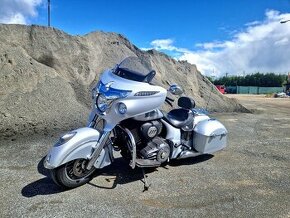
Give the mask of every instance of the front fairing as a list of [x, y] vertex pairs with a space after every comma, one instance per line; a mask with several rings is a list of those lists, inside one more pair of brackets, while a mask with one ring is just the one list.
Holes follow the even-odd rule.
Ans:
[[[99, 83], [96, 86], [93, 91], [93, 110], [90, 117], [93, 117], [95, 113], [101, 118], [105, 120], [105, 131], [109, 131], [113, 129], [117, 124], [123, 120], [151, 111], [159, 107], [164, 103], [166, 96], [167, 91], [164, 88], [147, 83], [134, 81], [122, 78], [112, 73], [112, 71], [108, 70], [101, 75]], [[111, 100], [109, 108], [105, 112], [101, 112], [96, 105], [97, 97], [101, 94], [105, 96]], [[127, 108], [127, 112], [124, 114], [119, 113], [118, 108], [120, 103], [125, 104]]]

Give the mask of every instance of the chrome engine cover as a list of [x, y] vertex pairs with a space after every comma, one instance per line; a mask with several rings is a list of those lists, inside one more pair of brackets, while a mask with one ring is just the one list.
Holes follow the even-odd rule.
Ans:
[[169, 144], [163, 139], [159, 137], [155, 137], [150, 141], [148, 142], [146, 147], [141, 150], [140, 153], [144, 159], [156, 160], [161, 163], [163, 163], [167, 161], [170, 155], [170, 149], [171, 151]]
[[162, 129], [162, 123], [159, 121], [155, 121], [157, 120], [153, 121], [147, 122], [142, 125], [141, 124], [140, 130], [143, 136], [146, 140], [148, 140], [152, 139], [161, 133]]

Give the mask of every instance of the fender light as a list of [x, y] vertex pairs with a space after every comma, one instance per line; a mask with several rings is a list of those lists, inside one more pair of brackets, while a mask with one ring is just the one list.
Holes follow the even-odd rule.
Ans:
[[75, 136], [77, 132], [71, 132], [67, 133], [61, 137], [60, 138], [56, 144], [55, 143], [54, 147], [60, 146], [66, 143], [70, 140]]

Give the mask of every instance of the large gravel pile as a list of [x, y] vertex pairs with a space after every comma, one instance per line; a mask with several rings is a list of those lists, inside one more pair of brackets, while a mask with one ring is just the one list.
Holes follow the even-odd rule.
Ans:
[[241, 111], [246, 110], [235, 101], [220, 94], [207, 79], [198, 72], [196, 66], [185, 62], [179, 62], [162, 53], [153, 50], [145, 52], [140, 50], [121, 35], [115, 33], [95, 32], [82, 36], [71, 36], [57, 29], [38, 26], [10, 25], [0, 24], [0, 129], [0, 135], [8, 137], [16, 133], [25, 134], [33, 132], [48, 132], [54, 129], [70, 128], [85, 125], [91, 104], [90, 91], [102, 71], [112, 67], [126, 57], [133, 56], [148, 59], [154, 67], [157, 73], [156, 79], [167, 88], [167, 82], [180, 84], [185, 90], [185, 94], [194, 97], [198, 107], [204, 107], [208, 104], [208, 110], [222, 112]]

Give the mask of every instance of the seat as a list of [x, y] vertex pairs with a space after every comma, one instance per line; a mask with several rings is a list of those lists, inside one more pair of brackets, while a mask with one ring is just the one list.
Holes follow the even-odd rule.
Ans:
[[193, 121], [194, 117], [192, 111], [182, 108], [178, 108], [180, 109], [174, 109], [169, 112], [170, 113], [165, 114], [164, 118], [171, 124], [175, 127], [177, 128], [181, 128], [185, 131], [191, 131], [193, 126]]
[[180, 97], [178, 100], [178, 106], [182, 108], [172, 110], [167, 114], [164, 115], [165, 119], [171, 124], [175, 127], [180, 128], [185, 131], [191, 131], [193, 128], [193, 122], [194, 116], [192, 110], [195, 106], [195, 101], [192, 99], [188, 97]]

